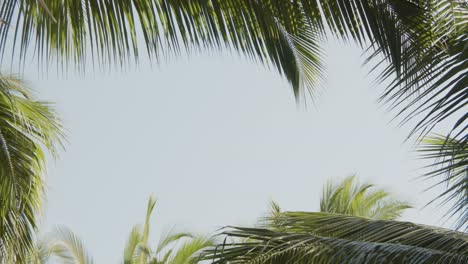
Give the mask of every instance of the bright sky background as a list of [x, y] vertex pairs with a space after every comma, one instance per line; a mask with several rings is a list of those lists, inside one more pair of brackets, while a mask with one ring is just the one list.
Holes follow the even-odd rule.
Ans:
[[371, 88], [372, 79], [361, 65], [363, 59], [359, 49], [332, 42], [327, 45], [327, 81], [315, 107], [297, 107], [289, 86], [276, 72], [228, 53], [218, 54], [205, 53], [187, 58], [179, 57], [152, 69], [143, 62], [141, 66], [128, 71], [102, 72], [81, 77], [70, 74], [67, 78], [56, 77], [54, 71], [46, 78], [37, 74], [37, 66], [33, 64], [26, 68], [25, 77], [40, 99], [55, 102], [68, 133], [68, 142], [59, 159], [49, 165], [47, 200], [43, 223], [44, 233], [56, 225], [66, 225], [79, 234], [98, 263], [120, 263], [124, 244], [133, 225], [143, 222], [148, 195], [155, 194], [160, 200], [153, 218], [152, 237], [155, 242], [161, 230], [191, 231], [208, 234], [225, 225], [250, 225], [268, 209], [269, 200], [274, 199], [286, 210], [318, 210], [321, 187], [329, 177], [341, 178], [356, 173], [360, 178], [386, 188], [402, 199], [410, 201], [417, 209], [409, 210], [402, 219], [421, 223], [441, 225], [440, 217], [444, 211], [431, 206], [419, 211], [437, 192], [422, 192], [430, 184], [414, 179], [421, 173], [415, 170], [423, 165], [412, 151], [412, 141], [404, 142], [412, 125], [399, 128], [385, 108], [376, 101], [381, 90]]

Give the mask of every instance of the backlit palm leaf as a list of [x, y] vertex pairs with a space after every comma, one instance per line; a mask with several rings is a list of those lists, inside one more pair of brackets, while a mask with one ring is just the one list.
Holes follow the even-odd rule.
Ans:
[[156, 249], [153, 251], [148, 241], [149, 240], [150, 224], [151, 216], [156, 204], [156, 200], [150, 197], [148, 202], [143, 230], [138, 225], [133, 228], [124, 250], [124, 264], [185, 264], [196, 263], [199, 257], [199, 252], [209, 246], [213, 246], [213, 240], [199, 236], [195, 236], [189, 233], [173, 233], [169, 232], [160, 238]]
[[60, 259], [60, 263], [65, 264], [92, 264], [94, 263], [93, 259], [90, 255], [85, 247], [83, 242], [77, 235], [67, 228], [61, 227], [56, 229], [52, 234], [51, 232], [51, 237], [48, 243], [48, 246], [51, 253], [52, 254]]
[[388, 220], [395, 219], [401, 216], [402, 211], [411, 207], [408, 203], [395, 200], [390, 198], [390, 193], [382, 189], [372, 190], [375, 186], [371, 184], [359, 184], [359, 183], [354, 175], [343, 180], [339, 184], [334, 184], [333, 181], [328, 181], [325, 185], [322, 192], [322, 197], [320, 203], [320, 211], [324, 212], [358, 216], [374, 219], [386, 219]]
[[23, 263], [33, 245], [34, 233], [36, 227], [37, 215], [40, 210], [43, 188], [43, 178], [45, 170], [45, 148], [55, 154], [56, 145], [61, 143], [61, 125], [53, 109], [46, 103], [34, 100], [28, 90], [21, 81], [13, 76], [0, 75], [0, 217], [0, 262], [11, 263]]

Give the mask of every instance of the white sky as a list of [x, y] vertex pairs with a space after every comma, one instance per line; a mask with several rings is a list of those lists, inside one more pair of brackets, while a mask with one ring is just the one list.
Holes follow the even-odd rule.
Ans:
[[[307, 109], [297, 107], [288, 84], [277, 73], [233, 55], [204, 53], [187, 58], [179, 58], [152, 68], [142, 65], [137, 69], [78, 77], [72, 74], [66, 78], [56, 78], [54, 72], [46, 78], [36, 75], [37, 65], [27, 66], [25, 77], [41, 99], [55, 102], [68, 132], [68, 143], [57, 161], [49, 164], [47, 200], [42, 230], [48, 231], [55, 225], [66, 225], [80, 235], [98, 263], [119, 263], [127, 236], [134, 224], [143, 223], [147, 197], [154, 193], [160, 200], [153, 218], [152, 237], [155, 241], [161, 231], [172, 227], [176, 230], [209, 233], [225, 225], [250, 225], [267, 210], [269, 201], [274, 198], [285, 210], [318, 210], [321, 186], [329, 177], [343, 177], [356, 173], [363, 180], [367, 180], [392, 191], [399, 198], [409, 201], [419, 209], [437, 193], [433, 190], [422, 193], [429, 183], [414, 179], [421, 173], [414, 171], [423, 165], [412, 151], [412, 142], [403, 142], [412, 125], [398, 128], [396, 122], [390, 122], [394, 115], [376, 102], [381, 90], [371, 88], [372, 77], [366, 77], [367, 69], [361, 69], [361, 50], [331, 42], [327, 47], [328, 81], [316, 105]], [[402, 219], [421, 223], [441, 225], [442, 210], [431, 206], [423, 210], [409, 210]]]

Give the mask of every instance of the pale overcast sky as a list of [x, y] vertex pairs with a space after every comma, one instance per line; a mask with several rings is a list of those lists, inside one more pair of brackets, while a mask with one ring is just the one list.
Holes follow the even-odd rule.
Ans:
[[412, 151], [412, 141], [404, 142], [411, 126], [397, 127], [397, 122], [390, 122], [394, 115], [376, 102], [380, 91], [371, 87], [372, 80], [361, 66], [361, 50], [332, 42], [327, 45], [327, 82], [314, 107], [297, 107], [289, 86], [277, 73], [229, 53], [215, 54], [204, 53], [187, 58], [180, 57], [152, 69], [144, 63], [137, 69], [107, 73], [101, 72], [83, 77], [71, 74], [66, 78], [56, 78], [54, 71], [46, 78], [36, 75], [37, 65], [26, 67], [25, 77], [41, 99], [55, 102], [68, 132], [68, 142], [59, 159], [49, 164], [47, 199], [43, 223], [44, 232], [56, 225], [66, 225], [79, 234], [98, 263], [119, 263], [127, 236], [134, 224], [143, 222], [148, 195], [153, 194], [160, 199], [153, 218], [152, 237], [155, 241], [161, 231], [172, 227], [176, 230], [209, 233], [225, 225], [250, 225], [267, 210], [269, 201], [274, 198], [285, 210], [318, 210], [321, 186], [330, 177], [343, 177], [356, 173], [360, 178], [386, 188], [402, 199], [409, 201], [418, 209], [409, 210], [402, 219], [421, 223], [441, 225], [440, 217], [444, 211], [432, 206], [419, 211], [437, 192], [422, 193], [427, 184], [414, 178], [420, 174], [415, 170], [423, 165]]

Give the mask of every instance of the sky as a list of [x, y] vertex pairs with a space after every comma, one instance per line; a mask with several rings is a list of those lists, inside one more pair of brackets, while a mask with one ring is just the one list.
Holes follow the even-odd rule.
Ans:
[[125, 70], [100, 71], [82, 76], [71, 73], [67, 77], [37, 74], [37, 66], [33, 63], [26, 67], [24, 77], [40, 99], [54, 102], [63, 120], [67, 135], [67, 142], [58, 159], [49, 162], [47, 180], [47, 199], [41, 225], [44, 233], [59, 225], [67, 226], [80, 236], [97, 263], [120, 263], [125, 242], [133, 225], [143, 223], [147, 199], [152, 194], [159, 199], [152, 221], [151, 241], [155, 244], [160, 233], [169, 229], [212, 235], [225, 225], [251, 225], [267, 211], [271, 200], [277, 201], [284, 210], [318, 211], [321, 188], [327, 179], [338, 179], [355, 174], [363, 181], [371, 182], [392, 192], [397, 198], [410, 202], [416, 209], [408, 210], [401, 220], [434, 225], [449, 225], [440, 220], [445, 209], [432, 206], [420, 209], [437, 194], [437, 189], [423, 192], [430, 184], [417, 178], [422, 172], [419, 168], [426, 164], [417, 158], [412, 140], [405, 141], [413, 123], [400, 127], [392, 119], [395, 113], [376, 101], [383, 90], [372, 85], [373, 79], [362, 66], [363, 56], [358, 48], [331, 41], [325, 45], [327, 70], [326, 79], [315, 104], [297, 106], [288, 82], [272, 70], [228, 52], [204, 52], [187, 57], [178, 57], [151, 68], [144, 59], [140, 66]]

